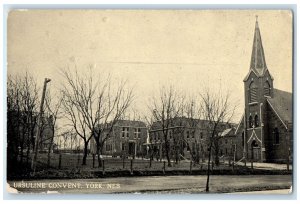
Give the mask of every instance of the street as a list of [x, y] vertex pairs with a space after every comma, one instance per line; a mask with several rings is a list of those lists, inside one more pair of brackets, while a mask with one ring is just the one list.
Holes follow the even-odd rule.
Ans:
[[[10, 186], [17, 189], [20, 192], [27, 193], [31, 192], [44, 193], [93, 193], [95, 194], [104, 193], [161, 193], [175, 192], [185, 193], [200, 193], [205, 191], [206, 176], [154, 176], [148, 177], [126, 177], [108, 178], [90, 179], [54, 180], [20, 181], [9, 181]], [[292, 185], [292, 175], [258, 175], [226, 176], [212, 175], [210, 182], [210, 191], [219, 193], [224, 192], [234, 192], [235, 190], [244, 191], [257, 190], [257, 188], [261, 188], [272, 187], [272, 189], [282, 189], [283, 187], [288, 188]], [[10, 189], [9, 192], [15, 192], [15, 189]]]

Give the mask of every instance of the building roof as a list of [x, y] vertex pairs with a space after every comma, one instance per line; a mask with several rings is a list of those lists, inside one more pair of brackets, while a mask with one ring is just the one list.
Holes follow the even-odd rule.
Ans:
[[[206, 129], [210, 121], [208, 120], [203, 119], [199, 119], [183, 117], [178, 117], [170, 119], [171, 120], [168, 128], [191, 128]], [[150, 132], [153, 131], [161, 130], [162, 129], [162, 125], [160, 121], [156, 121], [152, 123], [150, 130]], [[222, 129], [228, 127], [236, 126], [236, 124], [234, 123], [220, 122], [220, 126]]]
[[258, 24], [258, 21], [256, 20], [254, 36], [252, 51], [250, 67], [254, 72], [260, 76], [264, 74], [264, 72], [267, 68], [266, 62], [265, 59], [264, 51], [263, 47], [262, 42], [260, 31]]
[[230, 128], [226, 129], [222, 132], [221, 132], [219, 136], [221, 137], [234, 136], [235, 136], [234, 132], [235, 128]]
[[244, 125], [244, 118], [245, 114], [244, 112], [241, 118], [235, 131], [235, 134], [237, 134], [237, 132], [238, 132], [240, 128], [245, 128], [243, 127]]
[[267, 100], [269, 103], [271, 107], [271, 108], [279, 118], [285, 125], [286, 127], [287, 123], [292, 123], [293, 119], [292, 109], [293, 107], [293, 102], [292, 93], [276, 89], [274, 89], [274, 97], [272, 98], [267, 98]]
[[115, 125], [116, 126], [132, 127], [145, 127], [146, 129], [146, 125], [145, 123], [141, 121], [129, 120], [118, 120]]
[[[145, 123], [141, 121], [127, 120], [117, 120], [114, 124], [113, 126], [116, 127], [128, 127], [143, 128], [147, 128]], [[104, 129], [109, 129], [111, 124], [112, 123], [107, 123], [109, 124], [99, 124], [97, 127], [99, 128], [100, 127]]]

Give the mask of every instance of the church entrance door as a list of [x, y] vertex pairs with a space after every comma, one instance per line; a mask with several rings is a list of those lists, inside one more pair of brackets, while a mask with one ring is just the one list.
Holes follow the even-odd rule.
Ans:
[[255, 162], [260, 161], [261, 150], [256, 141], [254, 139], [253, 142], [251, 144], [251, 148], [252, 160]]

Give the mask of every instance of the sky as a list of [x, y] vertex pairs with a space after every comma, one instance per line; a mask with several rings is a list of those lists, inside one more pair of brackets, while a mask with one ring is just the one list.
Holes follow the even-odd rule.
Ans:
[[45, 77], [52, 79], [49, 88], [54, 90], [60, 88], [63, 81], [60, 70], [68, 67], [72, 70], [76, 67], [83, 75], [91, 65], [96, 74], [110, 73], [118, 79], [126, 79], [134, 89], [135, 98], [134, 107], [140, 112], [145, 112], [150, 97], [158, 93], [160, 87], [171, 85], [185, 93], [198, 94], [205, 86], [213, 90], [220, 88], [230, 92], [234, 102], [238, 101], [239, 105], [233, 120], [238, 123], [244, 109], [244, 93], [243, 80], [249, 71], [256, 16], [257, 14], [268, 69], [274, 78], [274, 88], [292, 92], [292, 12], [285, 10], [165, 10], [15, 10], [10, 12], [8, 17], [7, 40], [7, 74], [21, 74], [28, 71], [36, 77], [41, 87]]

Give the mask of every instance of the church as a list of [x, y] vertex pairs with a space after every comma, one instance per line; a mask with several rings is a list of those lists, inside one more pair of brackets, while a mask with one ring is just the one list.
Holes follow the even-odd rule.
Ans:
[[273, 83], [274, 79], [271, 74], [272, 68], [268, 69], [266, 61], [259, 27], [257, 19], [256, 20], [255, 28], [250, 67], [248, 73], [244, 79], [244, 90], [245, 104], [244, 113], [239, 123], [235, 132], [237, 144], [240, 150], [241, 159], [246, 159], [246, 161], [269, 162], [283, 163], [292, 162], [293, 142], [293, 97], [291, 93], [274, 88]]

